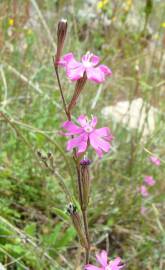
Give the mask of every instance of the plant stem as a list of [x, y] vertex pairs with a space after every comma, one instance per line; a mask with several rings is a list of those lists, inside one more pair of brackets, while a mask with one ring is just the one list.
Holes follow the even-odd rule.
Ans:
[[79, 199], [81, 208], [82, 210], [83, 203], [82, 188], [81, 181], [80, 170], [78, 165], [76, 163], [77, 177], [78, 186], [79, 194]]
[[[86, 248], [86, 254], [85, 263], [87, 264], [89, 263], [90, 247], [90, 243], [88, 225], [87, 214], [87, 210], [83, 208], [83, 200], [82, 189], [81, 178], [81, 174], [80, 170], [79, 161], [76, 155], [76, 151], [74, 150], [73, 154], [73, 158], [75, 162], [77, 174], [77, 179], [79, 195], [79, 201], [81, 209], [83, 222], [85, 235], [88, 243], [88, 248]], [[65, 113], [69, 121], [71, 121], [71, 116], [70, 112], [68, 112], [65, 99], [64, 97], [62, 88], [58, 71], [58, 66], [57, 68], [54, 63], [54, 66], [54, 67], [57, 79], [60, 92], [62, 100]], [[74, 137], [73, 135], [72, 138]]]
[[63, 105], [65, 112], [66, 115], [69, 121], [71, 120], [70, 114], [68, 114], [67, 107], [63, 92], [60, 80], [58, 70], [58, 66], [57, 68], [54, 64], [54, 67], [56, 75], [59, 88], [63, 104]]
[[86, 264], [90, 263], [89, 262], [90, 250], [90, 242], [89, 233], [88, 224], [87, 213], [87, 209], [82, 209], [83, 220], [84, 224], [84, 228], [86, 237], [88, 244], [88, 249], [86, 249]]

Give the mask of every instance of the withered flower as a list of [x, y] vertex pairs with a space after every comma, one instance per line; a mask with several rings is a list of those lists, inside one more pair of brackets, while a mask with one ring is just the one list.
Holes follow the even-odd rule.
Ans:
[[57, 49], [55, 59], [55, 66], [58, 66], [58, 63], [60, 59], [64, 45], [65, 37], [66, 39], [67, 27], [67, 20], [63, 19], [61, 19], [58, 24], [57, 35]]

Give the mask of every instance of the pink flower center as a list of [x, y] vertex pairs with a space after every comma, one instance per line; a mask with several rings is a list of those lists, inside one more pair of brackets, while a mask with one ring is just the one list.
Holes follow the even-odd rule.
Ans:
[[86, 125], [84, 128], [84, 130], [85, 132], [90, 133], [94, 130], [93, 129], [90, 125]]
[[89, 52], [87, 52], [86, 55], [85, 55], [83, 60], [82, 61], [85, 68], [93, 66], [93, 62], [92, 64], [91, 59], [93, 55], [93, 54]]
[[105, 269], [106, 270], [111, 270], [111, 267], [110, 266], [106, 266]]

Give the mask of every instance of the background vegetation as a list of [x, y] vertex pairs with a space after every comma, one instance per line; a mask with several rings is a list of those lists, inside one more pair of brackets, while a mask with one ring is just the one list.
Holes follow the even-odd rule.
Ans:
[[[80, 260], [83, 252], [77, 244], [76, 234], [65, 211], [67, 202], [59, 184], [59, 180], [48, 174], [45, 169], [41, 168], [34, 156], [37, 149], [46, 152], [50, 151], [54, 154], [58, 171], [62, 176], [67, 186], [72, 187], [75, 183], [73, 165], [65, 148], [65, 139], [59, 135], [60, 125], [65, 119], [52, 63], [52, 57], [55, 53], [56, 29], [59, 18], [66, 17], [69, 23], [69, 32], [66, 43], [65, 52], [73, 51], [78, 59], [88, 50], [98, 54], [113, 71], [113, 76], [101, 88], [96, 85], [88, 83], [85, 90], [75, 111], [75, 116], [89, 111], [100, 118], [100, 125], [110, 127], [115, 137], [111, 153], [104, 156], [103, 160], [98, 160], [92, 151], [88, 155], [94, 160], [91, 167], [92, 173], [92, 191], [89, 216], [93, 259], [97, 249], [108, 249], [111, 256], [120, 255], [127, 264], [126, 269], [135, 270], [143, 269], [150, 270], [165, 270], [165, 235], [164, 198], [165, 184], [164, 180], [165, 170], [165, 81], [164, 77], [165, 57], [164, 53], [165, 43], [165, 2], [156, 0], [122, 1], [70, 0], [1, 0], [0, 8], [0, 109], [8, 118], [0, 117], [0, 261], [6, 269], [15, 270], [30, 269], [34, 270], [81, 269]], [[113, 117], [105, 118], [101, 111], [105, 106], [114, 105], [119, 101], [132, 100], [139, 97], [159, 111], [157, 117], [154, 131], [144, 138], [143, 133], [116, 122]], [[144, 200], [138, 192], [138, 188], [146, 174], [153, 175], [156, 180], [156, 185], [150, 189], [150, 196]], [[61, 69], [61, 75], [67, 100], [71, 97], [73, 90], [73, 85], [69, 83]], [[161, 167], [154, 167], [148, 160], [150, 152], [161, 157]], [[140, 209], [144, 204], [148, 211], [143, 216]], [[68, 166], [72, 169], [68, 173]]]

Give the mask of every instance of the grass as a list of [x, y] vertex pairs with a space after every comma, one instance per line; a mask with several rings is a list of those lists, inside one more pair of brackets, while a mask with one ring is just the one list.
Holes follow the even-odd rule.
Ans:
[[[8, 120], [1, 116], [0, 121], [0, 239], [0, 261], [8, 270], [36, 269], [34, 270], [80, 269], [83, 251], [77, 243], [76, 233], [65, 211], [67, 202], [67, 198], [61, 189], [61, 183], [57, 177], [52, 177], [37, 161], [33, 153], [39, 149], [46, 153], [51, 151], [55, 158], [56, 166], [67, 187], [76, 189], [74, 182], [75, 174], [70, 156], [65, 150], [65, 139], [59, 135], [60, 124], [65, 120], [56, 79], [52, 63], [52, 57], [55, 53], [56, 29], [58, 18], [67, 17], [69, 24], [69, 33], [66, 44], [65, 52], [72, 51], [79, 57], [88, 49], [101, 56], [103, 62], [112, 68], [113, 76], [100, 88], [96, 85], [88, 83], [74, 112], [75, 117], [81, 113], [89, 112], [99, 117], [99, 125], [109, 126], [115, 137], [110, 155], [105, 155], [102, 160], [98, 160], [92, 151], [88, 155], [94, 160], [91, 167], [92, 187], [92, 193], [90, 201], [89, 219], [92, 242], [92, 260], [94, 261], [95, 251], [102, 249], [107, 249], [112, 257], [117, 255], [121, 256], [127, 265], [126, 269], [135, 270], [143, 269], [150, 270], [163, 270], [165, 266], [164, 248], [165, 244], [164, 220], [164, 177], [165, 151], [164, 144], [165, 132], [164, 45], [165, 32], [162, 25], [165, 5], [162, 1], [133, 1], [131, 6], [128, 1], [110, 1], [102, 10], [97, 10], [97, 2], [93, 2], [93, 6], [88, 6], [88, 1], [13, 1], [0, 2], [0, 62], [0, 110], [7, 116]], [[119, 101], [130, 100], [140, 97], [160, 111], [158, 115], [154, 132], [144, 139], [137, 129], [131, 130], [111, 118], [105, 119], [100, 112], [105, 106], [114, 105]], [[156, 180], [156, 186], [150, 189], [150, 197], [144, 200], [136, 191], [143, 180], [144, 175], [153, 175]], [[64, 86], [67, 102], [71, 96], [74, 88], [65, 77], [65, 73], [61, 69], [60, 74]], [[161, 157], [161, 167], [155, 167], [147, 161], [151, 152]], [[145, 217], [139, 212], [143, 203], [149, 209]]]

